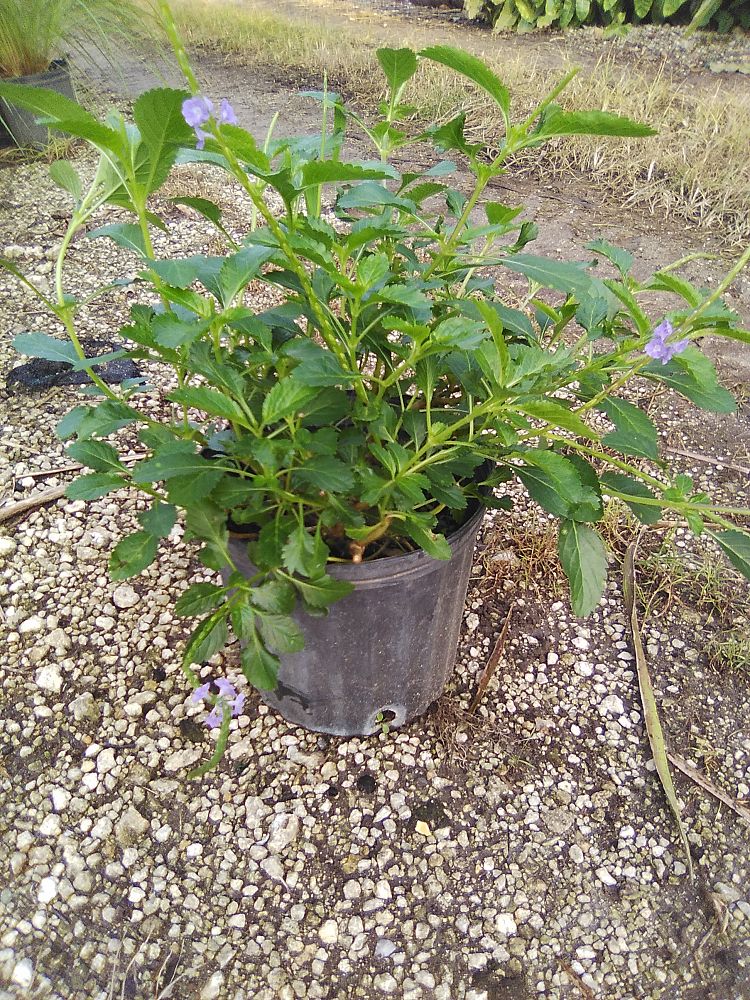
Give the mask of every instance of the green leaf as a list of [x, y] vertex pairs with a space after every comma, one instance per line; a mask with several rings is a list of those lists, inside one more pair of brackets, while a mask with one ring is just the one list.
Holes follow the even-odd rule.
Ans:
[[439, 63], [457, 72], [471, 80], [490, 95], [500, 108], [507, 123], [509, 114], [510, 96], [508, 90], [499, 78], [483, 61], [467, 52], [450, 46], [441, 45], [425, 48], [419, 52], [419, 56]]
[[176, 523], [177, 511], [174, 505], [155, 500], [151, 508], [145, 511], [138, 513], [137, 517], [144, 530], [156, 538], [167, 537]]
[[626, 504], [641, 523], [648, 525], [657, 523], [661, 519], [662, 513], [661, 507], [655, 504], [651, 505], [639, 504], [636, 498], [657, 499], [652, 491], [643, 483], [619, 472], [605, 472], [600, 477], [600, 482], [605, 491], [609, 488], [622, 495], [620, 499]]
[[200, 622], [189, 638], [183, 656], [183, 664], [187, 666], [194, 663], [198, 664], [206, 662], [226, 645], [228, 634], [226, 619], [218, 611]]
[[273, 424], [284, 418], [292, 416], [303, 410], [305, 404], [314, 398], [317, 393], [314, 387], [302, 384], [294, 379], [286, 379], [276, 383], [265, 398], [262, 405], [262, 419], [264, 424]]
[[306, 577], [318, 577], [324, 573], [328, 555], [328, 549], [318, 534], [314, 535], [309, 532], [300, 524], [290, 533], [282, 548], [283, 565], [291, 573], [298, 573]]
[[133, 469], [133, 481], [137, 483], [146, 483], [164, 480], [177, 476], [204, 474], [209, 471], [216, 472], [217, 482], [223, 473], [221, 469], [216, 467], [216, 463], [208, 460], [197, 454], [193, 443], [186, 441], [176, 441], [156, 449], [152, 458], [137, 463]]
[[20, 333], [12, 340], [12, 345], [16, 351], [30, 357], [35, 357], [57, 362], [63, 362], [72, 365], [79, 361], [79, 357], [72, 343], [66, 340], [62, 341], [45, 333], [37, 332]]
[[414, 517], [406, 517], [405, 522], [405, 529], [409, 535], [420, 547], [426, 554], [435, 559], [446, 561], [451, 558], [452, 552], [449, 544], [443, 535], [435, 532], [418, 523]]
[[734, 566], [738, 569], [740, 573], [750, 580], [750, 534], [740, 530], [728, 530], [718, 534], [707, 532], [718, 544]]
[[219, 299], [220, 291], [217, 282], [218, 274], [225, 261], [224, 257], [195, 254], [188, 257], [149, 261], [149, 268], [168, 284], [184, 290], [197, 279], [213, 294]]
[[605, 257], [611, 261], [624, 277], [629, 273], [632, 267], [634, 258], [628, 251], [617, 247], [602, 239], [597, 239], [586, 244], [586, 248]]
[[87, 140], [97, 147], [113, 151], [118, 155], [122, 152], [122, 141], [117, 132], [99, 123], [96, 118], [74, 101], [58, 92], [44, 88], [34, 88], [24, 84], [15, 84], [7, 82], [0, 82], [0, 96], [13, 104], [35, 113], [49, 126]]
[[82, 194], [82, 183], [79, 175], [71, 163], [65, 160], [57, 160], [52, 163], [49, 168], [49, 173], [52, 180], [60, 187], [68, 192], [73, 197], [76, 202], [80, 201]]
[[153, 562], [156, 556], [159, 541], [146, 531], [140, 531], [124, 537], [115, 547], [109, 561], [109, 572], [112, 580], [123, 580], [138, 574]]
[[96, 435], [105, 437], [127, 425], [140, 419], [140, 415], [126, 404], [116, 400], [106, 400], [94, 408], [86, 408], [87, 412], [81, 419], [77, 428], [77, 433], [80, 438]]
[[248, 427], [248, 418], [240, 405], [233, 399], [218, 390], [203, 386], [193, 386], [175, 390], [166, 396], [171, 401], [201, 410], [210, 415], [221, 417], [231, 422], [238, 423], [243, 426]]
[[145, 259], [147, 255], [143, 234], [139, 226], [133, 223], [119, 223], [100, 227], [86, 234], [88, 239], [94, 239], [108, 237], [119, 246], [135, 253]]
[[415, 73], [417, 68], [417, 57], [413, 50], [406, 48], [379, 48], [376, 53], [379, 62], [385, 76], [394, 101], [397, 101], [404, 86]]
[[200, 320], [184, 320], [170, 314], [162, 314], [154, 317], [151, 326], [154, 341], [161, 346], [171, 349], [188, 345], [192, 343], [208, 331], [211, 327], [212, 319]]
[[323, 609], [346, 596], [354, 589], [353, 585], [347, 581], [335, 579], [329, 576], [326, 575], [307, 580], [295, 578], [294, 583], [300, 596], [307, 605], [314, 609]]
[[694, 346], [690, 345], [666, 364], [655, 361], [646, 366], [641, 373], [646, 377], [662, 382], [689, 399], [697, 405], [711, 412], [722, 413], [736, 413], [736, 403], [732, 395], [719, 384], [717, 374], [711, 361]]
[[253, 605], [263, 611], [286, 615], [290, 614], [296, 603], [294, 588], [291, 583], [283, 580], [269, 579], [253, 588], [251, 598]]
[[83, 465], [93, 469], [98, 472], [124, 471], [124, 467], [120, 461], [118, 454], [113, 446], [105, 442], [93, 440], [82, 440], [70, 445], [67, 452], [69, 456]]
[[153, 88], [140, 95], [133, 106], [133, 116], [140, 132], [141, 138], [148, 151], [148, 166], [143, 181], [147, 194], [157, 190], [165, 180], [174, 162], [178, 148], [182, 145], [192, 144], [194, 133], [182, 115], [182, 103], [189, 95], [184, 91], [165, 88]]
[[539, 256], [524, 254], [515, 254], [499, 261], [506, 269], [523, 274], [528, 278], [543, 287], [560, 291], [567, 294], [585, 294], [590, 290], [592, 279], [586, 270], [589, 262], [563, 262]]
[[221, 222], [222, 213], [220, 208], [212, 201], [205, 198], [194, 196], [182, 196], [168, 199], [175, 205], [183, 205], [193, 209], [221, 229], [223, 229]]
[[603, 111], [565, 112], [558, 110], [545, 117], [538, 132], [534, 133], [534, 138], [544, 138], [567, 135], [597, 135], [631, 137], [647, 137], [657, 134], [655, 129], [632, 120], [626, 117]]
[[302, 170], [302, 184], [303, 188], [329, 183], [392, 179], [397, 175], [395, 169], [386, 165], [379, 167], [365, 166], [361, 164], [328, 160], [314, 160], [306, 163]]
[[351, 467], [332, 455], [321, 455], [309, 459], [301, 466], [295, 470], [295, 478], [318, 490], [330, 493], [346, 493], [354, 488], [354, 477]]
[[559, 527], [558, 551], [562, 566], [570, 583], [572, 608], [575, 614], [582, 617], [588, 616], [596, 607], [604, 591], [607, 573], [607, 553], [601, 537], [591, 526], [575, 521], [564, 520]]
[[58, 438], [65, 440], [76, 434], [80, 425], [82, 420], [91, 412], [91, 408], [86, 406], [77, 406], [70, 411], [60, 420], [55, 429], [55, 432]]
[[269, 260], [276, 253], [276, 249], [272, 247], [256, 246], [248, 246], [227, 258], [223, 263], [218, 274], [218, 281], [221, 293], [222, 304], [227, 308], [235, 297], [257, 275], [263, 263]]
[[584, 486], [578, 471], [571, 461], [553, 451], [536, 450], [523, 453], [522, 458], [524, 465], [515, 468], [530, 496], [546, 510], [558, 517], [569, 517], [579, 504], [586, 503], [597, 504], [598, 498], [592, 491]]
[[225, 588], [208, 582], [202, 582], [193, 585], [180, 595], [175, 604], [174, 609], [175, 614], [181, 617], [191, 617], [205, 614], [216, 609], [222, 601], [226, 592]]
[[648, 458], [658, 462], [659, 458], [658, 436], [655, 426], [647, 415], [636, 406], [624, 400], [611, 397], [601, 402], [598, 407], [615, 426], [615, 430], [605, 435], [602, 439], [603, 444], [625, 455]]
[[591, 430], [578, 414], [573, 412], [561, 403], [548, 400], [540, 400], [519, 404], [518, 408], [528, 415], [567, 430], [579, 436], [590, 439], [596, 437], [595, 432]]
[[253, 637], [242, 649], [240, 653], [240, 662], [243, 673], [250, 684], [258, 690], [273, 690], [277, 685], [278, 673], [280, 664], [278, 658], [264, 648], [256, 632]]
[[111, 473], [93, 473], [79, 477], [66, 487], [65, 495], [70, 500], [95, 500], [115, 490], [123, 488], [128, 484], [122, 477]]
[[301, 651], [304, 647], [305, 643], [303, 635], [296, 623], [287, 615], [273, 614], [258, 615], [258, 628], [264, 643], [271, 651], [280, 654], [287, 654]]

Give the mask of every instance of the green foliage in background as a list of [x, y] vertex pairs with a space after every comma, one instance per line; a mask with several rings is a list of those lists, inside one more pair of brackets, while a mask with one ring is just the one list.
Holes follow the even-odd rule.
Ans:
[[469, 17], [485, 19], [497, 30], [527, 31], [539, 28], [562, 28], [589, 25], [618, 26], [643, 22], [657, 23], [688, 24], [691, 29], [710, 28], [724, 33], [735, 27], [750, 28], [750, 4], [745, 0], [465, 0], [465, 8]]

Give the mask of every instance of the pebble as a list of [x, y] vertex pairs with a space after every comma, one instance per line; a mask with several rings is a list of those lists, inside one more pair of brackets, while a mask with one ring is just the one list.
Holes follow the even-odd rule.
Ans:
[[584, 861], [584, 854], [580, 846], [576, 844], [572, 844], [569, 850], [569, 858], [577, 865], [581, 865]]
[[271, 823], [267, 846], [269, 851], [273, 853], [280, 853], [297, 840], [300, 830], [300, 822], [298, 816], [283, 813], [275, 816]]
[[96, 759], [96, 766], [99, 774], [106, 774], [114, 770], [116, 763], [115, 751], [111, 748], [104, 748], [98, 755]]
[[19, 986], [23, 989], [30, 989], [34, 978], [34, 967], [32, 963], [29, 959], [24, 959], [15, 964], [11, 976], [11, 982]]
[[15, 551], [17, 546], [15, 541], [7, 536], [0, 536], [0, 557], [4, 557], [10, 555]]
[[39, 632], [45, 628], [45, 621], [40, 617], [35, 615], [21, 622], [17, 627], [18, 634], [27, 634]]
[[397, 949], [396, 944], [388, 938], [382, 937], [377, 940], [375, 947], [375, 958], [389, 958]]
[[390, 994], [394, 994], [398, 988], [397, 980], [390, 973], [384, 973], [375, 976], [374, 983], [376, 989], [383, 993]]
[[140, 596], [133, 587], [127, 584], [120, 584], [114, 591], [112, 597], [113, 604], [119, 609], [128, 609], [137, 605], [140, 601]]
[[39, 688], [55, 693], [59, 693], [62, 687], [63, 679], [59, 667], [55, 664], [48, 664], [37, 671], [35, 675], [35, 682]]
[[60, 818], [56, 813], [51, 813], [45, 817], [40, 826], [40, 833], [44, 836], [59, 836], [61, 829], [61, 823]]
[[45, 877], [40, 882], [37, 894], [38, 901], [44, 905], [56, 897], [58, 893], [58, 880], [52, 877]]
[[50, 794], [54, 810], [60, 812], [66, 809], [70, 801], [71, 797], [69, 792], [62, 788], [53, 788]]
[[121, 847], [130, 847], [139, 842], [150, 828], [148, 821], [141, 815], [135, 807], [131, 805], [127, 809], [116, 825], [115, 831], [117, 840]]
[[621, 698], [615, 695], [609, 695], [601, 701], [599, 708], [602, 714], [621, 716], [625, 714], [626, 710], [623, 702]]
[[499, 913], [495, 919], [495, 925], [497, 932], [505, 937], [511, 937], [516, 935], [518, 927], [512, 913]]
[[68, 709], [73, 715], [74, 719], [79, 722], [90, 721], [95, 722], [99, 720], [101, 712], [100, 708], [93, 696], [89, 692], [85, 692], [69, 703]]
[[613, 887], [617, 885], [617, 881], [605, 867], [601, 867], [596, 870], [596, 877], [606, 886]]
[[339, 936], [339, 931], [337, 921], [333, 919], [328, 919], [319, 927], [319, 936], [322, 942], [326, 944], [336, 944]]

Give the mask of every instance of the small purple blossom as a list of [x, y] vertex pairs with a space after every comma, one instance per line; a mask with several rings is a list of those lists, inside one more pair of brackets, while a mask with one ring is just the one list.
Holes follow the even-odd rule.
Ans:
[[238, 121], [235, 113], [231, 105], [227, 99], [223, 98], [220, 103], [219, 122], [222, 124], [227, 124], [238, 125]]
[[203, 124], [208, 121], [214, 111], [214, 106], [210, 99], [201, 96], [197, 96], [185, 100], [182, 105], [182, 111], [183, 117], [187, 124], [194, 128]]
[[210, 688], [210, 682], [206, 682], [194, 690], [191, 700], [195, 703], [204, 699], [208, 696]]
[[[221, 725], [223, 720], [223, 709], [226, 704], [231, 710], [231, 716], [236, 717], [241, 714], [245, 701], [245, 693], [237, 693], [233, 684], [227, 678], [218, 678], [213, 682], [219, 693], [216, 702], [204, 721], [209, 728], [215, 728]], [[207, 682], [194, 690], [191, 700], [195, 702], [201, 701], [210, 696], [211, 682]]]
[[651, 339], [645, 347], [645, 353], [654, 359], [666, 364], [676, 355], [685, 350], [689, 343], [689, 339], [685, 338], [675, 342], [667, 343], [668, 338], [675, 332], [669, 320], [665, 320], [654, 329]]
[[205, 140], [209, 137], [209, 133], [197, 125], [195, 129], [196, 137], [196, 149], [200, 150], [204, 149], [205, 144]]

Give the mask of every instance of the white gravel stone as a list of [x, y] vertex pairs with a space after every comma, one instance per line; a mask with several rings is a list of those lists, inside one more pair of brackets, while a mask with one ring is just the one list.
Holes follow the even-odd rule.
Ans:
[[584, 854], [580, 846], [576, 844], [572, 844], [568, 852], [571, 860], [574, 864], [579, 865], [584, 862]]
[[70, 801], [71, 797], [69, 792], [62, 788], [53, 788], [50, 794], [54, 810], [60, 812], [66, 809]]
[[298, 816], [283, 813], [275, 816], [271, 822], [267, 845], [269, 851], [276, 854], [281, 853], [299, 837], [300, 823]]
[[0, 536], [0, 557], [4, 557], [12, 554], [15, 550], [17, 546], [16, 542], [13, 539], [6, 536]]
[[52, 812], [45, 817], [40, 826], [40, 833], [44, 836], [55, 836], [59, 835], [61, 828], [61, 824], [59, 816]]
[[217, 970], [211, 976], [200, 993], [200, 1000], [218, 1000], [221, 994], [222, 985], [224, 981], [224, 977], [222, 972]]
[[98, 704], [93, 697], [90, 692], [85, 692], [70, 702], [68, 707], [75, 720], [79, 722], [90, 721], [94, 722], [99, 720], [100, 716], [100, 709]]
[[388, 958], [397, 950], [397, 946], [389, 939], [381, 936], [378, 940], [375, 946], [375, 957], [380, 958]]
[[390, 973], [386, 973], [375, 976], [374, 981], [374, 985], [381, 993], [390, 994], [396, 993], [398, 986], [397, 980]]
[[200, 747], [194, 748], [187, 748], [173, 752], [166, 759], [163, 764], [164, 770], [171, 773], [180, 772], [188, 769], [200, 758], [202, 751]]
[[20, 634], [27, 634], [39, 632], [43, 630], [45, 626], [45, 622], [41, 617], [34, 615], [25, 620], [18, 625], [17, 629]]
[[319, 927], [319, 936], [322, 941], [327, 944], [335, 944], [338, 940], [339, 931], [337, 921], [333, 919], [328, 919]]
[[121, 584], [113, 591], [112, 602], [119, 609], [128, 609], [137, 605], [140, 601], [140, 596], [133, 587], [127, 584]]
[[616, 695], [609, 695], [600, 702], [599, 709], [601, 713], [616, 716], [621, 716], [625, 714], [626, 710], [621, 698]]
[[62, 687], [63, 679], [59, 667], [55, 664], [49, 664], [40, 668], [35, 675], [35, 682], [39, 688], [55, 693], [59, 693]]
[[105, 748], [97, 756], [96, 761], [97, 771], [101, 774], [106, 774], [112, 771], [116, 765], [116, 759], [114, 749], [110, 748]]
[[617, 881], [605, 867], [601, 867], [596, 870], [596, 877], [606, 886], [613, 887], [617, 885]]
[[34, 978], [34, 968], [32, 962], [28, 959], [23, 959], [14, 965], [10, 981], [24, 989], [30, 988]]
[[149, 829], [149, 823], [133, 806], [129, 806], [128, 808], [116, 825], [116, 835], [118, 843], [123, 847], [131, 847], [140, 841]]
[[508, 913], [499, 913], [495, 919], [495, 926], [498, 933], [507, 937], [515, 936], [517, 932], [517, 924], [512, 914]]
[[51, 877], [45, 877], [40, 882], [37, 894], [38, 901], [44, 905], [56, 897], [58, 893], [58, 879]]

